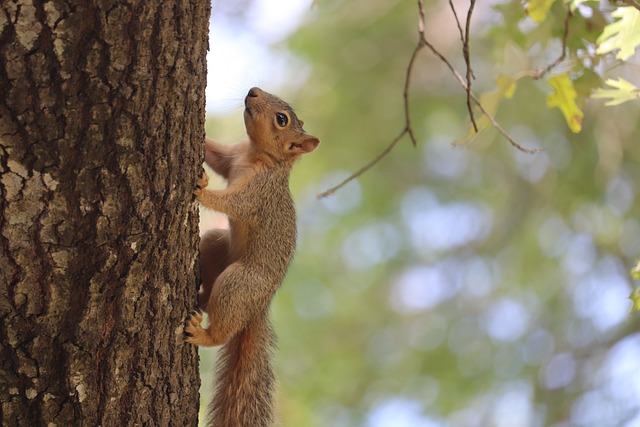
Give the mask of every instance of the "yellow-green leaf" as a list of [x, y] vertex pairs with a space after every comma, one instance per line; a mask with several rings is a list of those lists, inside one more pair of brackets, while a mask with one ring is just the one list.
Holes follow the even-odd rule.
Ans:
[[555, 0], [530, 0], [527, 5], [526, 11], [531, 18], [534, 22], [539, 23], [543, 22], [546, 18], [549, 11]]
[[496, 82], [498, 86], [498, 92], [504, 96], [504, 98], [511, 99], [515, 92], [517, 86], [515, 81], [512, 77], [505, 74], [501, 74], [496, 78]]
[[569, 77], [569, 73], [563, 73], [550, 78], [547, 83], [555, 89], [555, 93], [548, 95], [547, 100], [547, 107], [558, 107], [562, 112], [569, 127], [572, 132], [577, 133], [581, 131], [584, 114], [580, 109], [576, 103], [577, 94]]
[[629, 82], [619, 77], [618, 80], [610, 79], [606, 80], [606, 85], [616, 89], [605, 89], [601, 88], [596, 90], [591, 96], [593, 98], [609, 98], [610, 100], [604, 104], [607, 106], [611, 106], [618, 105], [627, 101], [636, 99], [640, 99], [640, 89]]
[[634, 7], [629, 6], [627, 7], [620, 7], [610, 14], [614, 17], [619, 19], [607, 25], [597, 40], [598, 46], [596, 52], [602, 54], [617, 50], [616, 59], [625, 60], [632, 56], [635, 52], [636, 47], [640, 44], [640, 11]]

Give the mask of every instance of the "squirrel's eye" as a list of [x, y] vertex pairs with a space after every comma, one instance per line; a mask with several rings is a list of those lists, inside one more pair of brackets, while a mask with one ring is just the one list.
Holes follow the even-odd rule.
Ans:
[[281, 113], [276, 113], [276, 119], [277, 123], [280, 127], [284, 127], [286, 126], [288, 122], [288, 118], [285, 114]]

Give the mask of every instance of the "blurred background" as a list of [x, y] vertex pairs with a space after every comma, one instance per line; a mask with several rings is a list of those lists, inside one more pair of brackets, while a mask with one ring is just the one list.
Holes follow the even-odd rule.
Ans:
[[[521, 145], [545, 150], [533, 156], [514, 149], [495, 129], [488, 129], [462, 148], [451, 144], [467, 135], [469, 124], [465, 93], [444, 65], [425, 49], [415, 65], [411, 89], [411, 114], [418, 147], [406, 138], [374, 168], [327, 199], [315, 198], [381, 152], [404, 127], [403, 87], [407, 63], [417, 41], [417, 4], [407, 0], [289, 0], [251, 0], [213, 3], [207, 97], [207, 135], [230, 144], [243, 139], [242, 101], [250, 86], [259, 86], [286, 99], [306, 123], [305, 129], [322, 140], [318, 150], [302, 159], [293, 172], [291, 186], [299, 211], [299, 244], [293, 265], [271, 308], [280, 345], [276, 355], [279, 421], [281, 426], [390, 427], [483, 426], [518, 427], [541, 426], [640, 426], [640, 316], [631, 313], [629, 295], [636, 286], [628, 273], [640, 256], [640, 134], [638, 101], [607, 108], [602, 101], [586, 102], [582, 133], [572, 134], [559, 110], [546, 108], [545, 99], [551, 88], [542, 81], [521, 79], [513, 98], [502, 102], [496, 117]], [[477, 3], [472, 24], [471, 54], [477, 94], [496, 89], [495, 76], [546, 66], [557, 55], [558, 46], [544, 44], [551, 34], [562, 34], [563, 9], [549, 25], [534, 26], [519, 2], [490, 2]], [[464, 73], [459, 34], [447, 1], [427, 1], [426, 36]], [[202, 350], [202, 414], [210, 398], [215, 350]], [[639, 84], [638, 54], [623, 67], [604, 70]], [[202, 227], [224, 226], [224, 218], [202, 211]], [[459, 16], [464, 17], [469, 3], [457, 2]]]

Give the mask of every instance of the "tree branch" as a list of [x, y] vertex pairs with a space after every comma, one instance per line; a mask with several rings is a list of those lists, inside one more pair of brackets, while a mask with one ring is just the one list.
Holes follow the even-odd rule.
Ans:
[[405, 79], [403, 95], [404, 101], [405, 125], [405, 132], [408, 133], [414, 147], [418, 146], [417, 145], [417, 141], [412, 128], [410, 114], [409, 91], [411, 76], [415, 60], [419, 52], [424, 46], [424, 44], [419, 42], [416, 46], [413, 52], [407, 67]]
[[[423, 42], [429, 49], [435, 55], [446, 65], [459, 83], [468, 93], [470, 97], [476, 104], [482, 112], [489, 120], [492, 124], [507, 140], [512, 146], [526, 153], [534, 153], [542, 151], [542, 149], [530, 149], [522, 146], [515, 141], [509, 134], [483, 106], [479, 100], [472, 91], [470, 91], [464, 79], [448, 60], [424, 37], [424, 33], [421, 33]], [[421, 17], [421, 21], [424, 21], [424, 9], [423, 0], [418, 0], [419, 10]]]
[[[424, 0], [418, 0], [419, 15], [418, 28], [419, 38], [407, 66], [403, 91], [405, 123], [403, 128], [387, 147], [372, 160], [345, 179], [336, 185], [316, 196], [319, 199], [327, 197], [331, 195], [354, 179], [360, 176], [384, 158], [398, 143], [407, 133], [414, 147], [418, 145], [411, 122], [410, 113], [409, 88], [414, 65], [418, 54], [425, 46], [445, 64], [465, 91], [468, 98], [474, 102], [491, 123], [507, 140], [511, 145], [521, 151], [528, 153], [534, 153], [542, 151], [542, 149], [530, 149], [519, 145], [485, 108], [470, 88], [472, 72], [470, 65], [470, 60], [465, 57], [467, 64], [467, 77], [466, 81], [447, 59], [425, 38], [425, 17]], [[466, 42], [466, 55], [468, 55], [468, 38], [472, 11], [476, 0], [472, 0], [467, 16], [466, 29], [466, 36], [462, 37], [462, 29], [452, 4], [450, 4], [456, 18], [461, 36]], [[475, 128], [475, 123], [468, 99], [470, 116]]]
[[463, 43], [463, 55], [466, 65], [466, 80], [467, 84], [466, 91], [467, 99], [466, 99], [469, 116], [475, 132], [478, 133], [478, 127], [476, 123], [471, 103], [471, 95], [472, 77], [474, 78], [471, 65], [469, 43], [470, 39], [469, 35], [470, 31], [470, 24], [471, 18], [475, 4], [475, 0], [470, 0], [470, 5], [467, 14], [465, 32]]
[[[411, 123], [410, 114], [409, 91], [410, 81], [413, 68], [418, 53], [425, 45], [419, 41], [412, 54], [407, 67], [403, 93], [404, 103], [405, 125], [401, 132], [397, 135], [385, 149], [372, 160], [335, 186], [315, 196], [319, 199], [327, 197], [331, 195], [354, 179], [360, 176], [376, 164], [389, 153], [402, 138], [406, 134], [408, 134], [414, 146], [417, 146], [417, 141]], [[420, 20], [419, 27], [419, 32], [422, 34], [424, 30], [424, 22]]]

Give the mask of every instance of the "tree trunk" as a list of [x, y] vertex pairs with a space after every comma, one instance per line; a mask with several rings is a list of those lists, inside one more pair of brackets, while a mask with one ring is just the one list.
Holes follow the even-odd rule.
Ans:
[[181, 344], [182, 324], [188, 310], [196, 305], [198, 212], [191, 192], [201, 171], [209, 1], [172, 1], [3, 0], [0, 4], [0, 252], [0, 417], [3, 426], [58, 426], [197, 425], [199, 379], [196, 347]]

